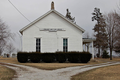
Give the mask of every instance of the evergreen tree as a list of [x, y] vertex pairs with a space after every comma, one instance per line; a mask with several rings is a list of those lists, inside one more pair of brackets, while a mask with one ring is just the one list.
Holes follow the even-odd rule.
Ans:
[[98, 47], [98, 57], [100, 57], [100, 50], [102, 49], [103, 52], [107, 47], [107, 43], [108, 45], [107, 41], [108, 43], [107, 39], [108, 41], [106, 31], [105, 27], [106, 27], [105, 19], [103, 17], [102, 13], [101, 13], [99, 8], [95, 8], [93, 14], [92, 12], [93, 18], [92, 16], [92, 21], [97, 21], [97, 22], [94, 27], [93, 29], [95, 33], [96, 41], [95, 40], [94, 45], [97, 49]]
[[72, 17], [71, 16], [71, 11], [70, 13], [68, 9], [67, 8], [66, 18], [75, 23], [76, 23], [75, 20], [75, 16], [74, 18]]

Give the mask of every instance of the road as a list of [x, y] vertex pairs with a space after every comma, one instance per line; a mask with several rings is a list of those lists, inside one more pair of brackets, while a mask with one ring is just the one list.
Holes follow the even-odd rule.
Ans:
[[71, 76], [75, 75], [79, 73], [80, 73], [93, 69], [101, 67], [109, 66], [113, 65], [120, 64], [120, 62], [110, 62], [98, 64], [90, 65], [81, 66], [71, 67], [64, 68], [53, 70], [45, 70], [39, 69], [32, 67], [20, 65], [8, 63], [1, 63], [0, 61], [0, 65], [5, 66], [12, 69], [16, 71], [16, 73], [17, 73], [13, 79], [14, 80], [70, 80], [71, 78]]

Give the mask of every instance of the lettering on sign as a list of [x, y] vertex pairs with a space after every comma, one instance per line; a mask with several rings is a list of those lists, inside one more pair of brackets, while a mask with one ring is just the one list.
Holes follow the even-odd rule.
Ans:
[[46, 31], [53, 32], [62, 31], [66, 31], [64, 29], [58, 28], [59, 29], [53, 28], [43, 28], [45, 29], [40, 29], [40, 31]]

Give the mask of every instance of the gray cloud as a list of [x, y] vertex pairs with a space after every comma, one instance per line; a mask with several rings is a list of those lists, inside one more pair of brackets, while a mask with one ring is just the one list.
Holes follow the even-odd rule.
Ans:
[[[100, 8], [102, 13], [107, 13], [113, 10], [117, 9], [117, 5], [119, 5], [119, 0], [9, 0], [27, 17], [30, 21], [32, 21], [41, 16], [45, 13], [50, 10], [51, 6], [51, 2], [54, 1], [55, 5], [55, 10], [56, 10], [61, 13], [61, 14], [66, 15], [66, 10], [68, 7], [70, 11], [72, 16], [76, 18], [76, 23], [81, 27], [87, 31], [85, 32], [93, 33], [92, 27], [93, 29], [95, 22], [93, 22], [91, 21], [92, 13], [95, 7], [96, 7]], [[18, 11], [16, 11], [14, 7], [10, 4], [8, 0], [0, 0], [0, 16], [6, 23], [11, 29], [14, 32], [18, 32], [18, 31], [29, 23]]]

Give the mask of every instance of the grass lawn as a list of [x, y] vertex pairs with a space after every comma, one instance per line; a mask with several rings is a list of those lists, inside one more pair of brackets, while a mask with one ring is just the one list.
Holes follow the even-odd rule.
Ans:
[[15, 71], [10, 69], [3, 66], [0, 66], [0, 80], [12, 80], [13, 76], [14, 78]]
[[120, 80], [120, 65], [116, 65], [114, 66], [110, 66], [101, 68], [95, 69], [85, 72], [78, 74], [74, 76], [73, 76], [71, 80]]
[[[101, 68], [95, 69], [85, 72], [78, 74], [74, 76], [72, 76], [71, 80], [89, 80], [87, 79], [92, 80], [120, 80], [120, 75], [119, 77], [120, 73], [120, 65], [113, 65], [115, 66], [110, 66]], [[99, 63], [99, 61], [102, 62], [115, 61], [119, 61], [120, 63], [120, 58], [113, 58], [113, 60], [106, 59], [96, 58], [95, 61], [96, 59]]]
[[[92, 60], [87, 63], [19, 63], [16, 58], [0, 58], [0, 62], [12, 63], [17, 64], [30, 66], [35, 67], [40, 69], [51, 70], [62, 68], [68, 67], [79, 66], [85, 65], [96, 64], [103, 63], [109, 61], [110, 61], [112, 60], [107, 59], [103, 59], [99, 58], [101, 59], [98, 58], [94, 60]], [[120, 61], [120, 58], [114, 58], [112, 61]]]
[[[30, 66], [35, 67], [40, 69], [51, 70], [62, 68], [76, 66], [80, 66], [85, 65], [87, 64], [77, 63], [19, 63], [16, 58], [0, 58], [0, 62], [12, 63], [22, 65]], [[94, 61], [93, 64], [95, 63]], [[91, 61], [91, 63], [92, 63], [92, 62]]]

